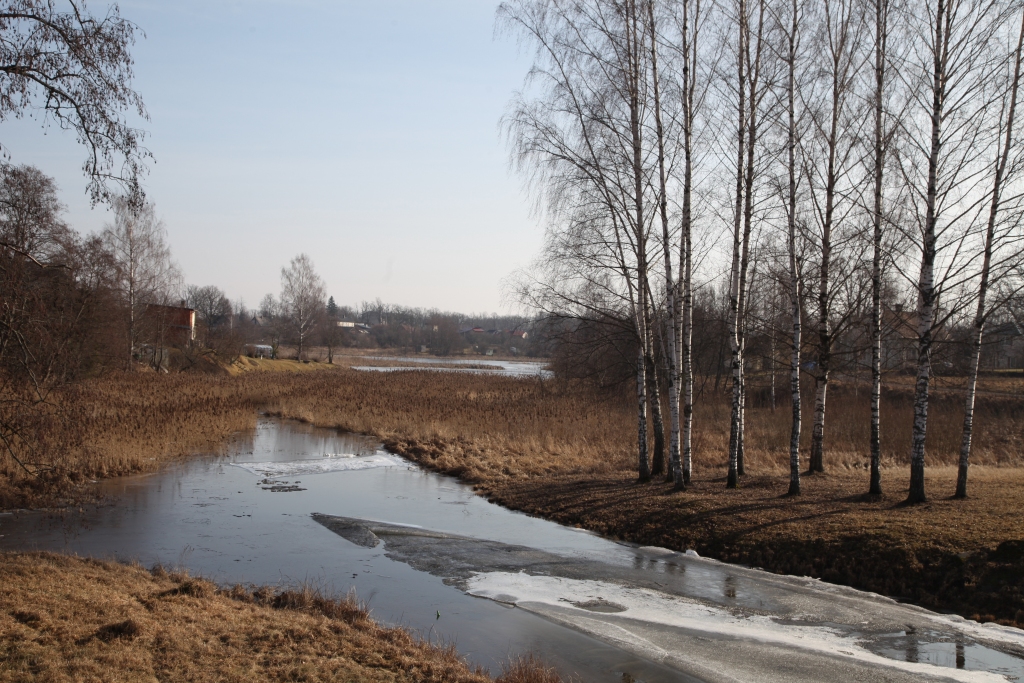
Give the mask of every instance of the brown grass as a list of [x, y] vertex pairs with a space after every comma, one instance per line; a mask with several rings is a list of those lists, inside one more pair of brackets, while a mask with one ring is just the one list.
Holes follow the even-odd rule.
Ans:
[[[787, 473], [788, 407], [766, 408], [763, 394], [752, 388], [748, 420], [747, 475], [740, 490], [726, 491], [724, 484], [729, 409], [723, 395], [699, 402], [695, 413], [695, 485], [685, 494], [674, 493], [661, 484], [635, 485], [635, 418], [628, 397], [600, 395], [584, 387], [555, 382], [468, 374], [413, 372], [374, 373], [332, 368], [323, 372], [246, 372], [237, 376], [181, 375], [123, 375], [87, 382], [66, 397], [82, 447], [53, 454], [51, 475], [35, 481], [5, 462], [1, 490], [4, 506], [52, 503], [55, 491], [68, 498], [85, 490], [83, 479], [152, 469], [168, 459], [217, 448], [230, 433], [254, 426], [257, 410], [324, 426], [377, 435], [392, 449], [438, 471], [457, 476], [507, 506], [600, 531], [614, 537], [697, 552], [782, 572], [808, 574], [962, 613], [1019, 622], [1024, 603], [1024, 558], [996, 550], [1006, 541], [1024, 539], [1024, 406], [1017, 395], [1001, 395], [1005, 378], [986, 379], [978, 405], [970, 500], [950, 501], [963, 412], [954, 389], [937, 392], [929, 415], [927, 488], [933, 502], [908, 509], [899, 505], [907, 485], [906, 463], [912, 415], [908, 388], [897, 382], [886, 391], [883, 413], [883, 498], [863, 499], [867, 484], [868, 400], [861, 385], [837, 383], [830, 395], [825, 475], [808, 476], [800, 499], [784, 498]], [[1009, 566], [991, 558], [1008, 557]]]
[[[312, 589], [284, 590], [235, 587], [225, 590], [185, 574], [43, 553], [0, 554], [0, 681], [166, 680], [179, 681], [329, 681], [483, 683], [492, 679], [485, 672], [472, 670], [453, 648], [426, 644], [403, 629], [380, 626], [354, 598], [332, 599]], [[534, 660], [521, 660], [498, 679], [504, 683], [557, 683], [560, 679]]]

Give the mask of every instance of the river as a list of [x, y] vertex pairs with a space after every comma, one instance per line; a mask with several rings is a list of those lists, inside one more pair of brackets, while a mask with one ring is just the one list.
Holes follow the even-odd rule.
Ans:
[[354, 589], [380, 621], [406, 626], [431, 641], [455, 644], [464, 656], [496, 673], [510, 656], [533, 652], [561, 671], [588, 681], [667, 681], [962, 680], [1024, 680], [1024, 631], [981, 625], [805, 578], [782, 577], [657, 548], [639, 548], [494, 506], [453, 479], [428, 472], [386, 451], [374, 440], [288, 421], [261, 419], [254, 432], [237, 436], [219, 453], [172, 464], [155, 473], [97, 482], [102, 504], [72, 513], [26, 512], [0, 515], [0, 550], [43, 549], [181, 567], [220, 583], [291, 585], [309, 581], [339, 595]]

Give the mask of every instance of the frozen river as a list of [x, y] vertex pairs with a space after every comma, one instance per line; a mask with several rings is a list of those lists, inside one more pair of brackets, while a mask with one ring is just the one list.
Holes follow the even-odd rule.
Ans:
[[637, 548], [500, 508], [450, 478], [423, 471], [369, 439], [277, 420], [261, 420], [255, 433], [236, 437], [221, 455], [195, 458], [153, 474], [100, 482], [106, 504], [63, 518], [39, 512], [0, 516], [0, 548], [41, 549], [183, 566], [217, 582], [287, 585], [309, 580], [342, 595], [353, 587], [379, 620], [403, 625], [434, 641], [453, 642], [469, 660], [497, 672], [508, 657], [529, 651], [584, 681], [815, 681], [1024, 680], [1024, 631], [969, 622], [805, 578], [783, 577], [656, 548]]

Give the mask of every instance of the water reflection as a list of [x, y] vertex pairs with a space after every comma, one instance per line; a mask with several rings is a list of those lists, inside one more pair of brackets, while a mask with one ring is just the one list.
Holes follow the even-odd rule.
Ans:
[[679, 680], [675, 672], [528, 613], [469, 596], [430, 575], [384, 557], [383, 548], [367, 549], [348, 543], [311, 519], [311, 512], [358, 516], [543, 547], [559, 553], [598, 553], [624, 562], [633, 553], [594, 535], [576, 531], [492, 505], [453, 480], [419, 470], [411, 464], [277, 479], [306, 490], [276, 490], [236, 463], [311, 463], [333, 455], [372, 456], [380, 452], [380, 443], [366, 437], [271, 420], [260, 420], [256, 431], [234, 438], [219, 455], [189, 459], [153, 474], [103, 481], [98, 485], [105, 502], [96, 508], [58, 515], [37, 512], [0, 516], [0, 549], [65, 551], [93, 557], [138, 560], [144, 565], [182, 566], [220, 583], [285, 585], [309, 581], [340, 595], [353, 588], [379, 619], [413, 629], [433, 640], [453, 643], [472, 661], [497, 672], [508, 657], [534, 651], [566, 674], [576, 673], [585, 680], [616, 682], [624, 669], [647, 681]]

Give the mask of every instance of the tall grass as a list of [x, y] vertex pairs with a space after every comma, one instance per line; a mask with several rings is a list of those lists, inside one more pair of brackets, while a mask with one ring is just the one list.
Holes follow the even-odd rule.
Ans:
[[[486, 671], [473, 667], [451, 646], [435, 646], [403, 629], [381, 625], [351, 596], [339, 599], [309, 586], [280, 590], [270, 587], [235, 587], [224, 590], [187, 574], [43, 553], [10, 553], [0, 555], [0, 651], [0, 681], [166, 680], [177, 681], [359, 681], [386, 683], [486, 683], [493, 680]], [[562, 679], [531, 657], [510, 666], [498, 680], [504, 683], [557, 683]]]
[[[472, 482], [576, 472], [598, 474], [632, 469], [635, 459], [635, 413], [629, 397], [601, 394], [582, 384], [457, 373], [413, 372], [371, 373], [341, 368], [312, 372], [248, 372], [237, 376], [198, 374], [120, 374], [85, 381], [57, 397], [65, 419], [56, 421], [44, 454], [36, 456], [39, 476], [29, 475], [9, 458], [0, 459], [0, 505], [30, 504], [48, 491], [69, 491], [81, 480], [151, 470], [170, 459], [216, 450], [231, 433], [254, 427], [258, 411], [329, 427], [376, 435], [399, 451]], [[826, 467], [855, 469], [866, 465], [868, 446], [868, 395], [860, 386], [837, 383], [829, 398], [826, 432]], [[1018, 466], [1024, 463], [1024, 406], [1018, 398], [998, 395], [980, 398], [976, 415], [974, 463]], [[784, 472], [788, 466], [789, 405], [779, 404], [773, 412], [761, 392], [752, 389], [748, 414], [747, 470], [765, 473]], [[716, 476], [726, 464], [730, 408], [725, 392], [699, 400], [695, 412], [695, 471], [698, 476]], [[928, 457], [931, 464], [953, 464], [958, 452], [962, 411], [957, 394], [950, 392], [933, 397], [929, 418]], [[912, 407], [908, 389], [898, 386], [885, 393], [882, 415], [883, 455], [888, 466], [904, 465], [909, 451]], [[810, 420], [805, 421], [804, 440], [809, 443]]]

